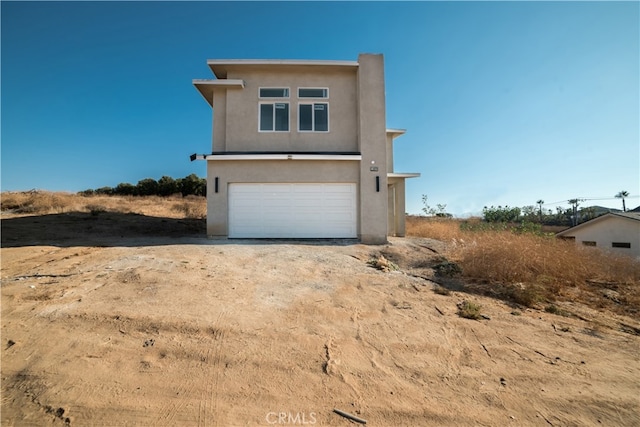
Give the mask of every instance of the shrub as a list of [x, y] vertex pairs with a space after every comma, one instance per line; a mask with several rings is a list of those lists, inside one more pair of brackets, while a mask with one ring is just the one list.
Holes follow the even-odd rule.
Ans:
[[434, 293], [447, 296], [451, 294], [451, 291], [448, 289], [442, 286], [438, 285], [433, 288]]
[[545, 312], [562, 316], [566, 317], [570, 317], [571, 313], [565, 310], [561, 309], [555, 305], [553, 304], [552, 304], [545, 307]]
[[477, 320], [481, 318], [481, 305], [468, 301], [464, 301], [458, 304], [458, 310], [457, 314], [461, 317], [470, 319]]
[[538, 286], [517, 284], [508, 288], [507, 295], [513, 301], [519, 304], [529, 307], [533, 307], [537, 304], [543, 302], [547, 299], [544, 290]]
[[462, 269], [457, 263], [446, 260], [436, 265], [433, 268], [436, 274], [437, 275], [443, 277], [454, 277], [462, 275]]

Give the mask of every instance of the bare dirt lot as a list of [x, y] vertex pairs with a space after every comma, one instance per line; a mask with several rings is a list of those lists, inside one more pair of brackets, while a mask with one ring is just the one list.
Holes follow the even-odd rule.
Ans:
[[[373, 426], [531, 425], [535, 426], [640, 425], [640, 340], [637, 320], [573, 304], [570, 309], [579, 317], [564, 317], [458, 291], [445, 295], [435, 293], [429, 261], [441, 250], [442, 243], [431, 239], [395, 238], [386, 246], [368, 246], [346, 241], [222, 241], [205, 239], [202, 219], [183, 220], [104, 212], [2, 217], [2, 322], [1, 335], [2, 425], [146, 426], [356, 425], [332, 410], [339, 409], [363, 419]], [[480, 304], [485, 318], [470, 320], [457, 316], [457, 304], [464, 300]], [[386, 273], [367, 264], [382, 253], [401, 268]]]

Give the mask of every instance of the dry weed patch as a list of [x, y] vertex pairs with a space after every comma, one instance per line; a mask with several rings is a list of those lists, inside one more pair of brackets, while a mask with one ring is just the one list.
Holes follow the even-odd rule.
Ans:
[[200, 219], [206, 217], [206, 201], [204, 197], [192, 196], [181, 197], [181, 195], [168, 197], [150, 196], [124, 196], [92, 195], [88, 196], [68, 193], [41, 191], [31, 191], [29, 192], [2, 192], [0, 200], [1, 208], [3, 213], [42, 215], [75, 212], [86, 212], [96, 216], [104, 212], [125, 213], [131, 213], [155, 217]]
[[75, 200], [77, 196], [69, 193], [50, 192], [42, 191], [31, 191], [27, 192], [3, 192], [0, 201], [2, 211], [11, 211], [21, 214], [61, 213], [68, 211], [70, 207], [75, 206]]
[[375, 258], [368, 261], [367, 264], [372, 267], [385, 272], [395, 271], [399, 270], [398, 265], [388, 260], [382, 255], [377, 258]]
[[498, 230], [472, 226], [460, 220], [409, 217], [407, 221], [408, 235], [438, 239], [448, 243], [447, 258], [460, 267], [462, 276], [476, 284], [469, 289], [519, 303], [526, 306], [534, 306], [557, 300], [577, 300], [601, 308], [606, 308], [640, 318], [640, 263], [629, 257], [609, 253], [593, 248], [578, 247], [573, 243], [560, 240], [550, 235], [543, 235], [532, 233], [516, 233], [507, 229]]

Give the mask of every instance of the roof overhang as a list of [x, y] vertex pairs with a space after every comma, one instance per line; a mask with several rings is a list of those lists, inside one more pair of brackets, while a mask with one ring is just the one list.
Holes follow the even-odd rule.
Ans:
[[243, 59], [211, 59], [206, 62], [215, 76], [220, 79], [226, 77], [229, 70], [234, 69], [238, 69], [274, 67], [284, 68], [293, 67], [312, 67], [316, 68], [321, 67], [339, 69], [357, 68], [359, 64], [355, 61], [316, 60], [277, 60]]
[[192, 83], [205, 99], [212, 107], [213, 103], [213, 94], [216, 89], [244, 88], [245, 84], [244, 80], [238, 79], [220, 79], [216, 80], [208, 79], [193, 79]]
[[387, 136], [391, 136], [392, 139], [394, 139], [406, 133], [406, 130], [404, 129], [386, 129], [386, 134]]
[[419, 173], [387, 173], [387, 177], [390, 178], [416, 178], [421, 176], [421, 174]]
[[267, 160], [271, 161], [275, 160], [279, 161], [284, 160], [328, 161], [362, 161], [362, 154], [318, 154], [296, 153], [248, 153], [244, 154], [238, 153], [222, 153], [220, 154], [199, 155], [197, 154], [191, 155], [191, 160], [224, 161], [262, 161]]

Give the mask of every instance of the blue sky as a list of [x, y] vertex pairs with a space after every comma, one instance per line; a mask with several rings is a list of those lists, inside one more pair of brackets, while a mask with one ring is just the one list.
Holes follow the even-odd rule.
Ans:
[[395, 143], [396, 172], [421, 172], [422, 177], [407, 182], [407, 212], [420, 213], [422, 193], [428, 195], [430, 204], [443, 203], [454, 215], [477, 213], [486, 205], [528, 206], [543, 198], [553, 210], [571, 198], [606, 199], [583, 202], [620, 208], [622, 204], [612, 196], [623, 189], [632, 194], [627, 206], [640, 205], [640, 3], [634, 2], [203, 2], [1, 2], [1, 190], [37, 189], [76, 191], [166, 175], [178, 178], [194, 173], [205, 177], [205, 162], [189, 162], [189, 154], [210, 151], [211, 127], [210, 108], [191, 84], [193, 78], [212, 78], [205, 60], [234, 58], [356, 60], [359, 52], [384, 53], [385, 62], [387, 127], [408, 129]]

